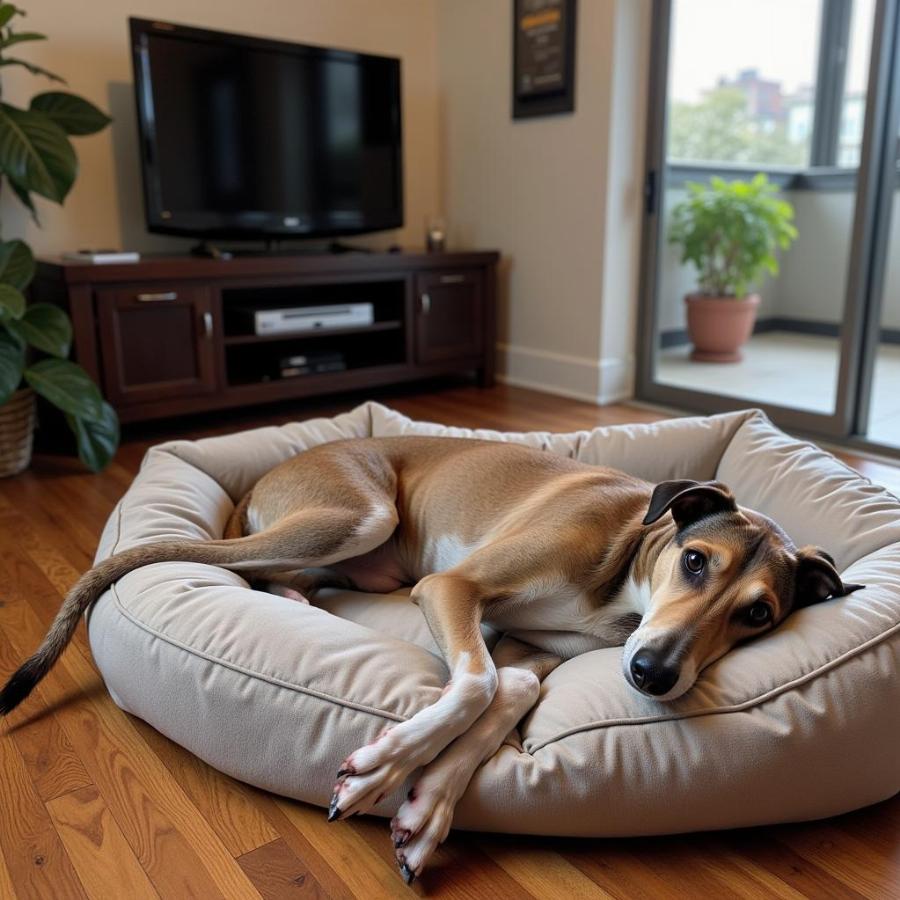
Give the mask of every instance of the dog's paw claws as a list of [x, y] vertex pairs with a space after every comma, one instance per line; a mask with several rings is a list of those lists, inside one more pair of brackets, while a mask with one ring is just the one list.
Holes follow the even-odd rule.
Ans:
[[339, 780], [344, 777], [348, 775], [354, 774], [352, 768], [347, 767], [343, 767], [338, 770], [336, 777]]
[[327, 822], [332, 822], [340, 818], [341, 814], [341, 810], [338, 804], [338, 797], [336, 793], [332, 797], [329, 806], [327, 817]]
[[415, 872], [404, 862], [398, 862], [401, 876], [407, 885], [411, 885], [416, 877]]
[[408, 830], [403, 830], [394, 833], [392, 836], [395, 849], [401, 849], [407, 844], [411, 837], [411, 832]]

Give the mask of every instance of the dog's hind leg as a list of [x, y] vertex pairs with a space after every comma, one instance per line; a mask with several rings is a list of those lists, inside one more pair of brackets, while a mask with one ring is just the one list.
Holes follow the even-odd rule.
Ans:
[[401, 873], [408, 883], [418, 875], [434, 851], [446, 838], [451, 826], [455, 808], [477, 769], [495, 754], [504, 742], [519, 743], [515, 730], [517, 724], [538, 700], [540, 681], [560, 662], [559, 658], [504, 636], [494, 650], [492, 656], [498, 668], [498, 688], [489, 707], [474, 724], [426, 767], [391, 822], [391, 832]]
[[304, 603], [309, 604], [319, 590], [325, 588], [338, 588], [344, 590], [353, 590], [357, 588], [349, 577], [329, 568], [308, 568], [302, 570], [280, 573], [269, 573], [254, 579], [251, 583], [254, 588], [282, 597]]
[[469, 728], [489, 705], [497, 688], [498, 676], [479, 628], [483, 601], [477, 585], [458, 574], [447, 572], [428, 576], [415, 585], [412, 596], [419, 604], [450, 668], [451, 678], [439, 699], [406, 721], [382, 732], [374, 742], [355, 751], [341, 764], [329, 812], [329, 820], [367, 811], [399, 786], [417, 768], [430, 762], [452, 741]]

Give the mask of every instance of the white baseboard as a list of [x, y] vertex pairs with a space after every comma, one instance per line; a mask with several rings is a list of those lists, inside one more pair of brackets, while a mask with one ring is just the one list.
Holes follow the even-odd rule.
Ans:
[[602, 405], [620, 401], [633, 396], [633, 359], [599, 359], [558, 353], [541, 349], [503, 343], [498, 343], [498, 380], [504, 383]]
[[601, 405], [605, 405], [633, 398], [634, 394], [635, 368], [635, 361], [632, 354], [627, 358], [607, 358], [598, 360], [599, 378], [599, 387], [596, 401]]

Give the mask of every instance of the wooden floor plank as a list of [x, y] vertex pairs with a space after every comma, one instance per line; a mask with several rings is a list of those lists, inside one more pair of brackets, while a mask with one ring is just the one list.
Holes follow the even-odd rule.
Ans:
[[[722, 844], [711, 840], [709, 844], [712, 852], [704, 854], [703, 865], [706, 869], [714, 873], [725, 889], [734, 890], [736, 895], [751, 900], [758, 898], [781, 898], [781, 900], [806, 900], [807, 895], [797, 889], [774, 872], [770, 871], [748, 856], [728, 852]], [[740, 872], [740, 878], [734, 877]]]
[[238, 858], [238, 863], [265, 900], [292, 900], [296, 898], [304, 900], [324, 900], [330, 896], [310, 873], [305, 863], [299, 858], [281, 837], [247, 853]]
[[[801, 896], [819, 898], [823, 900], [863, 900], [863, 895], [855, 891], [848, 885], [772, 837], [781, 829], [788, 833], [796, 826], [779, 826], [779, 829], [743, 829], [739, 831], [726, 833], [721, 836], [721, 845], [730, 848], [732, 855], [740, 860], [750, 860], [796, 890]], [[717, 843], [711, 851], [716, 852]]]
[[397, 868], [376, 852], [356, 829], [346, 823], [328, 823], [322, 810], [285, 799], [278, 799], [276, 805], [304, 836], [318, 854], [328, 859], [353, 896], [365, 900], [383, 900], [394, 897], [412, 896], [412, 890], [404, 885], [397, 872]]
[[[760, 900], [764, 898], [780, 898], [784, 900], [803, 900], [803, 895], [776, 875], [765, 871], [750, 858], [742, 858], [732, 852], [714, 835], [664, 837], [652, 839], [653, 853], [652, 867], [661, 876], [676, 883], [683, 880], [687, 874], [700, 891], [705, 886], [710, 895], [714, 896], [729, 892], [734, 896], [746, 900]], [[616, 842], [619, 847], [625, 848], [627, 842]], [[705, 852], [697, 853], [698, 846], [703, 846]], [[632, 854], [630, 847], [626, 852]]]
[[[53, 713], [49, 710], [40, 687], [6, 718], [3, 732], [12, 738], [18, 749], [34, 786], [42, 800], [46, 801], [67, 792], [91, 784], [90, 778]], [[0, 630], [0, 677], [8, 677], [18, 666], [21, 659], [10, 644], [5, 634]]]
[[900, 841], [897, 836], [900, 832], [900, 803], [889, 800], [867, 808], [862, 809], [840, 818], [841, 831], [868, 845], [871, 850], [882, 856], [900, 862]]
[[[683, 884], [691, 884], [692, 896], [703, 896], [703, 891], [695, 889], [695, 882], [692, 877], [682, 884], [673, 883], [657, 873], [649, 863], [643, 863], [638, 859], [623, 858], [622, 854], [610, 849], [607, 842], [601, 842], [599, 846], [588, 850], [582, 841], [578, 846], [561, 853], [564, 859], [589, 878], [606, 893], [618, 900], [630, 900], [636, 896], [651, 897], [655, 900], [683, 900]], [[691, 863], [692, 858], [685, 862]]]
[[523, 853], [513, 840], [492, 839], [487, 846], [487, 853], [499, 866], [535, 897], [560, 896], [575, 898], [614, 898], [615, 896], [602, 888], [575, 866], [554, 850], [529, 845], [528, 851]]
[[145, 742], [162, 761], [215, 831], [232, 856], [240, 857], [277, 839], [279, 835], [256, 804], [250, 788], [217, 771], [140, 720], [132, 718], [132, 723]]
[[709, 848], [704, 835], [693, 837], [648, 837], [634, 840], [614, 839], [603, 841], [568, 841], [557, 839], [546, 843], [613, 897], [626, 900], [643, 892], [661, 900], [681, 898], [683, 885], [691, 884], [691, 896], [756, 898], [777, 897], [796, 899], [797, 892], [778, 878], [758, 872], [749, 860], [738, 866], [724, 851], [718, 854]]
[[6, 900], [16, 900], [20, 896], [17, 892], [3, 854], [2, 847], [0, 847], [0, 896]]
[[[62, 602], [64, 594], [54, 586], [44, 572], [40, 563], [29, 556], [23, 545], [17, 541], [0, 544], [0, 566], [4, 572], [9, 584], [15, 586], [16, 595], [34, 612], [45, 631], [49, 628]], [[80, 622], [72, 639], [72, 645], [80, 650], [84, 658], [92, 661], [86, 629], [84, 623]], [[17, 524], [19, 533], [25, 534], [30, 530], [27, 524], [22, 522]]]
[[[92, 779], [162, 898], [200, 897], [255, 898], [258, 894], [206, 820], [190, 802], [169, 772], [137, 734], [127, 716], [110, 703], [95, 669], [86, 660], [77, 647], [70, 647], [42, 684], [49, 700], [65, 697], [70, 699], [56, 710], [60, 723]], [[36, 645], [45, 629], [23, 596], [16, 597], [13, 589], [13, 599], [0, 612], [0, 621], [10, 642], [21, 652]], [[0, 557], [0, 576], [6, 576]]]
[[54, 536], [58, 542], [58, 529], [51, 529], [35, 518], [30, 516], [20, 516], [12, 523], [15, 530], [16, 540], [15, 544], [18, 551], [28, 556], [60, 596], [64, 596], [83, 572], [83, 567], [74, 565], [59, 549], [54, 542]]
[[780, 833], [778, 840], [787, 845], [800, 856], [827, 872], [846, 887], [871, 900], [895, 900], [900, 894], [900, 851], [890, 855], [880, 854], [870, 846], [866, 840], [859, 839], [846, 830], [827, 822], [805, 825]]
[[131, 900], [160, 900], [158, 895], [96, 788], [90, 785], [49, 801], [47, 808], [78, 875], [89, 896], [96, 898], [127, 898]]
[[0, 848], [17, 892], [21, 897], [54, 900], [66, 900], [87, 896], [42, 802], [29, 777], [27, 770], [14, 742], [3, 735], [0, 739]]
[[267, 820], [276, 830], [295, 855], [299, 858], [330, 897], [339, 900], [351, 900], [354, 896], [353, 892], [338, 872], [339, 866], [336, 860], [324, 857], [296, 825], [282, 811], [274, 795], [257, 790], [255, 800]]
[[[506, 872], [486, 854], [476, 836], [463, 833], [458, 840], [447, 842], [438, 848], [429, 862], [426, 883], [428, 893], [434, 892], [449, 900], [477, 900], [484, 897], [491, 897], [500, 900], [530, 900], [535, 896]], [[396, 857], [389, 835], [388, 820], [367, 816], [353, 818], [340, 824], [355, 831], [369, 846], [392, 872], [397, 873]]]
[[[89, 566], [100, 534], [85, 522], [78, 502], [67, 503], [58, 496], [56, 488], [57, 478], [41, 478], [33, 472], [27, 472], [3, 486], [17, 506], [19, 513], [46, 523], [51, 533], [57, 534], [55, 544], [60, 547], [79, 569]], [[96, 494], [85, 485], [79, 498], [90, 508], [96, 505]]]
[[[63, 512], [61, 519], [43, 500], [44, 494], [40, 487], [41, 479], [33, 473], [28, 473], [29, 479], [22, 476], [4, 480], [0, 479], [0, 492], [4, 493], [13, 505], [20, 519], [25, 519], [44, 539], [47, 546], [62, 556], [75, 571], [82, 572], [90, 565], [93, 559], [93, 550], [100, 535], [95, 535], [92, 547], [85, 550], [81, 549], [70, 535], [71, 521], [75, 517]], [[9, 540], [18, 543], [16, 528], [8, 527]]]

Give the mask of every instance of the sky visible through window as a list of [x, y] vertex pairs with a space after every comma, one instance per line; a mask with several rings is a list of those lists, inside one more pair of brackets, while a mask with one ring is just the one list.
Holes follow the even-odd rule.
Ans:
[[674, 0], [670, 79], [670, 95], [673, 100], [696, 102], [723, 77], [734, 78], [742, 69], [757, 69], [762, 77], [780, 82], [787, 91], [814, 84], [819, 36], [821, 0]]
[[[669, 92], [669, 157], [680, 160], [792, 166], [809, 166], [823, 0], [674, 0], [670, 53]], [[875, 0], [854, 0], [843, 102], [841, 135], [835, 161], [842, 166], [858, 165]]]

